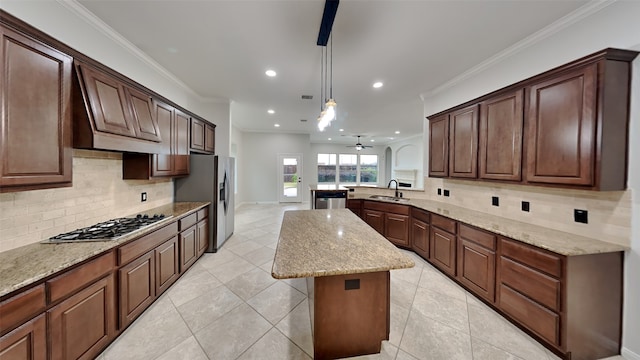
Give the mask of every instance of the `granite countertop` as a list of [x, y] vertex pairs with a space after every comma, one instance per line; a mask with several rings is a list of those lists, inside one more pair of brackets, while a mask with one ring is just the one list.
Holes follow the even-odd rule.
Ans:
[[[31, 284], [92, 257], [108, 251], [151, 231], [158, 229], [180, 217], [195, 211], [209, 204], [208, 202], [179, 202], [150, 209], [144, 213], [153, 214], [164, 213], [167, 217], [139, 231], [135, 231], [115, 240], [89, 242], [61, 243], [56, 244], [39, 242], [17, 248], [0, 253], [0, 297], [10, 293], [20, 288]], [[137, 214], [130, 214], [126, 217], [134, 216]]]
[[414, 261], [348, 209], [331, 209], [329, 210], [302, 210], [285, 212], [280, 232], [279, 240], [272, 269], [272, 276], [277, 279], [327, 276], [383, 271], [414, 267]]
[[[400, 204], [409, 205], [481, 228], [522, 242], [566, 256], [573, 256], [602, 253], [625, 251], [629, 249], [621, 245], [547, 228], [476, 211], [444, 203], [420, 199], [406, 199]], [[349, 199], [363, 199], [398, 204], [398, 202], [369, 198], [370, 194], [357, 194]]]

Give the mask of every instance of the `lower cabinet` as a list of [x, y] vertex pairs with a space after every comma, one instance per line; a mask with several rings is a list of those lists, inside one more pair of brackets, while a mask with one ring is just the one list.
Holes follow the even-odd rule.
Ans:
[[409, 233], [410, 223], [409, 216], [405, 215], [390, 213], [385, 213], [384, 220], [384, 236], [392, 243], [397, 246], [408, 248], [410, 248], [410, 242]]
[[47, 360], [46, 335], [46, 314], [42, 314], [27, 322], [4, 336], [0, 337], [0, 359], [5, 360], [5, 359], [36, 360]]
[[187, 269], [196, 261], [198, 257], [197, 236], [197, 225], [193, 225], [185, 230], [181, 232], [179, 236], [180, 240], [180, 251], [181, 255], [180, 262], [180, 271], [183, 272]]
[[172, 238], [154, 250], [155, 258], [155, 270], [156, 278], [155, 282], [156, 286], [156, 296], [158, 296], [171, 286], [178, 278], [180, 274], [179, 269], [179, 262], [178, 237], [177, 235]]
[[434, 265], [452, 276], [455, 276], [456, 266], [456, 236], [431, 225], [429, 259], [432, 263]]
[[496, 236], [492, 234], [463, 224], [459, 224], [457, 260], [457, 270], [458, 280], [464, 285], [478, 295], [493, 303], [495, 299], [496, 255]]
[[47, 311], [48, 320], [50, 351], [50, 360], [82, 359], [94, 359], [104, 347], [113, 339], [116, 329], [116, 317], [115, 276], [111, 274], [96, 282]]
[[198, 257], [204, 253], [207, 249], [209, 245], [209, 235], [208, 237], [209, 232], [208, 230], [209, 226], [208, 219], [205, 218], [204, 220], [198, 222], [197, 227], [197, 241]]
[[124, 266], [119, 270], [120, 288], [120, 327], [123, 328], [127, 326], [149, 306], [155, 300], [155, 260], [154, 251], [151, 251], [134, 261]]
[[426, 260], [429, 256], [430, 229], [429, 222], [429, 213], [425, 211], [414, 208], [412, 208], [411, 211], [410, 240], [412, 250]]
[[363, 220], [373, 228], [381, 234], [384, 234], [384, 213], [380, 211], [367, 209], [363, 209]]
[[346, 203], [346, 207], [359, 217], [361, 218], [363, 217], [362, 212], [362, 208], [363, 200], [359, 199], [347, 199]]

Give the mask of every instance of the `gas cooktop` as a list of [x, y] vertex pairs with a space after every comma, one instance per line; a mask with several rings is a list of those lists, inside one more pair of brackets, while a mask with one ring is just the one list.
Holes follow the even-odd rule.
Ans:
[[127, 218], [119, 218], [113, 219], [90, 226], [54, 236], [44, 241], [44, 243], [78, 242], [93, 241], [109, 241], [116, 240], [121, 237], [130, 233], [141, 229], [165, 218], [165, 214], [144, 215], [140, 214], [135, 217]]

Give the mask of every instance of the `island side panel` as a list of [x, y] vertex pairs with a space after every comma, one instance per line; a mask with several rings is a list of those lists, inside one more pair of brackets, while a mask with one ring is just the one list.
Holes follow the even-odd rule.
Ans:
[[390, 271], [377, 272], [319, 277], [314, 278], [314, 285], [313, 325], [314, 359], [331, 359], [361, 355], [379, 353], [381, 349], [381, 341], [389, 339], [390, 323]]

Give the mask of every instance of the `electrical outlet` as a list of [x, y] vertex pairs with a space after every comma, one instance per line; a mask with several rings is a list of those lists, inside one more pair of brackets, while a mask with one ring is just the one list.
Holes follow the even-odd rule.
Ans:
[[444, 195], [445, 197], [449, 197], [450, 195], [450, 191], [445, 189], [444, 191]]
[[492, 205], [495, 206], [499, 206], [499, 197], [496, 196], [492, 196]]
[[530, 202], [526, 201], [522, 201], [521, 204], [521, 210], [525, 212], [529, 212], [530, 210]]
[[586, 210], [574, 209], [574, 220], [575, 222], [587, 224], [588, 222], [588, 211]]
[[147, 194], [146, 192], [142, 192], [141, 195], [141, 202], [143, 202], [147, 201]]
[[443, 189], [439, 188], [437, 190], [437, 195], [441, 196], [442, 194], [442, 190]]

